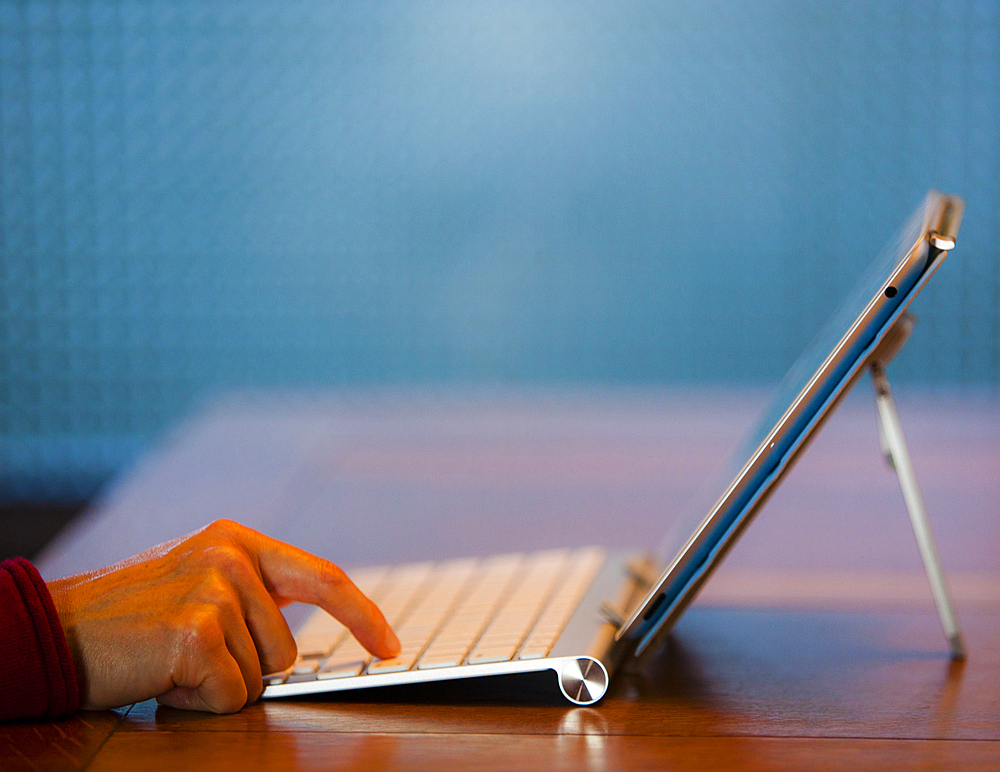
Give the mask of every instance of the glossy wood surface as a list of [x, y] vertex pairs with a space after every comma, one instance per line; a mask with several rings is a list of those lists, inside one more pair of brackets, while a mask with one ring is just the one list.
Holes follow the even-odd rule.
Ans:
[[[618, 672], [607, 697], [594, 708], [573, 708], [551, 698], [486, 697], [471, 688], [428, 688], [259, 703], [227, 717], [196, 714], [142, 703], [117, 712], [83, 713], [66, 721], [0, 726], [0, 768], [5, 769], [588, 769], [1000, 769], [1000, 572], [996, 563], [1000, 450], [997, 404], [987, 399], [939, 403], [928, 399], [910, 406], [914, 456], [945, 558], [961, 553], [953, 583], [971, 655], [966, 663], [952, 663], [919, 564], [901, 505], [882, 490], [883, 474], [861, 403], [835, 418], [747, 536], [656, 656]], [[309, 526], [316, 551], [340, 553], [344, 563], [362, 562], [383, 543], [358, 545], [350, 518], [341, 528], [317, 516], [317, 490], [331, 488], [330, 433], [366, 438], [353, 462], [336, 456], [340, 508], [367, 510], [364, 490], [397, 503], [396, 516], [418, 544], [383, 545], [389, 559], [425, 548], [436, 557], [467, 546], [479, 533], [486, 544], [496, 523], [454, 520], [457, 546], [443, 539], [433, 506], [468, 504], [500, 489], [498, 506], [538, 507], [548, 500], [554, 513], [543, 523], [521, 511], [500, 514], [502, 524], [522, 523], [516, 534], [501, 534], [500, 543], [517, 548], [570, 533], [568, 544], [591, 541], [589, 511], [575, 513], [559, 501], [579, 481], [611, 508], [645, 517], [652, 491], [669, 507], [692, 483], [660, 479], [665, 475], [691, 476], [691, 466], [729, 444], [755, 403], [753, 394], [662, 400], [623, 397], [613, 404], [566, 399], [554, 405], [566, 422], [537, 425], [538, 402], [509, 400], [499, 409], [490, 401], [437, 402], [433, 407], [312, 404], [313, 420], [292, 425], [291, 412], [270, 409], [270, 443], [242, 441], [259, 432], [264, 413], [206, 414], [124, 482], [71, 538], [52, 550], [43, 571], [89, 558], [90, 540], [115, 531], [119, 536], [107, 551], [138, 551], [163, 523], [125, 522], [126, 506], [148, 501], [145, 511], [170, 509], [176, 534], [201, 524], [182, 493], [168, 490], [165, 482], [187, 473], [197, 496], [227, 500], [220, 468], [268, 469], [261, 455], [286, 460], [305, 434], [312, 450], [294, 464], [276, 463], [273, 473], [295, 482], [278, 496], [288, 518], [247, 507], [268, 531], [301, 543]], [[852, 553], [851, 535], [830, 539], [833, 524], [868, 522]], [[988, 509], [941, 516], [941, 502]], [[675, 426], [676, 435], [661, 442], [648, 427]], [[253, 424], [243, 433], [230, 431], [238, 422]], [[756, 529], [773, 538], [750, 542]], [[412, 416], [421, 412], [435, 419], [422, 424]], [[955, 427], [973, 427], [960, 442]]]

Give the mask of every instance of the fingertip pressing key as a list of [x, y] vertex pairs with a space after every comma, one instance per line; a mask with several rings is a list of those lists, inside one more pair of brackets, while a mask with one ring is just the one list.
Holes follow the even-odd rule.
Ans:
[[399, 654], [401, 650], [401, 644], [397, 636], [390, 626], [387, 624], [385, 628], [385, 632], [383, 638], [383, 644], [389, 656], [393, 657]]

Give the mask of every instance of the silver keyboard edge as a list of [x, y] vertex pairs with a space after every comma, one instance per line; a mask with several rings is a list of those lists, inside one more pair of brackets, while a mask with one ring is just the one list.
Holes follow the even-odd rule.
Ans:
[[[620, 657], [621, 646], [614, 643], [614, 628], [599, 615], [601, 603], [617, 598], [626, 582], [628, 555], [612, 554], [608, 557], [546, 658], [454, 667], [429, 670], [412, 670], [336, 679], [316, 680], [270, 685], [264, 688], [261, 698], [266, 699], [356, 690], [368, 688], [451, 681], [470, 678], [552, 671], [556, 674], [561, 691], [568, 701], [581, 705], [593, 704], [605, 695], [611, 676]], [[593, 661], [601, 672], [586, 699], [575, 699], [566, 689], [567, 671]]]
[[563, 657], [528, 660], [514, 660], [498, 663], [463, 666], [433, 670], [413, 670], [373, 675], [364, 675], [339, 679], [315, 680], [267, 686], [261, 696], [262, 699], [308, 695], [371, 688], [451, 681], [470, 678], [552, 671], [559, 677], [567, 667], [575, 665], [581, 660], [591, 660], [604, 672], [604, 683], [600, 693], [585, 701], [575, 700], [563, 690], [564, 695], [572, 702], [579, 704], [590, 704], [600, 699], [606, 691], [610, 674], [604, 664], [595, 658], [584, 655]]

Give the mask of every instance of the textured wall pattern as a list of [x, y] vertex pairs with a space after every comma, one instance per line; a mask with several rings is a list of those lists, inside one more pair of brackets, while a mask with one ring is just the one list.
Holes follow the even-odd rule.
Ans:
[[73, 0], [58, 2], [0, 1], [0, 484], [19, 495], [55, 470], [87, 485], [123, 461], [206, 392], [234, 387], [503, 383], [651, 384], [712, 381], [762, 382], [778, 378], [873, 255], [931, 185], [968, 197], [962, 242], [915, 307], [922, 321], [893, 377], [926, 383], [996, 386], [1000, 380], [1000, 42], [1000, 5], [995, 0], [858, 2], [424, 2]]

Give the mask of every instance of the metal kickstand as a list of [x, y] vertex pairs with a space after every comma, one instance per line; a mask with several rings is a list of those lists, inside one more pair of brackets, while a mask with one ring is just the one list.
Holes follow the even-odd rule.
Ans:
[[875, 394], [879, 440], [884, 457], [897, 476], [940, 618], [953, 660], [960, 661], [966, 658], [966, 647], [924, 504], [886, 372], [885, 367], [903, 346], [911, 333], [915, 319], [910, 313], [902, 315], [869, 363]]

